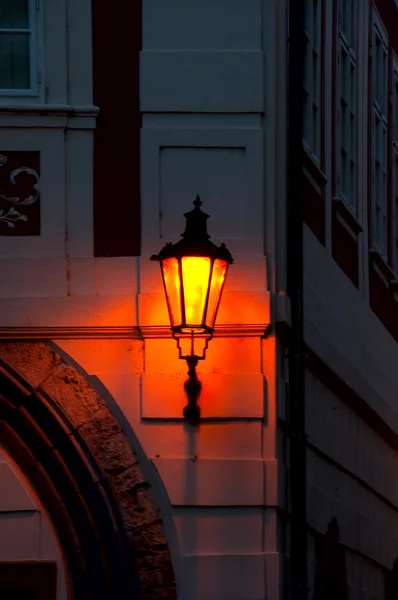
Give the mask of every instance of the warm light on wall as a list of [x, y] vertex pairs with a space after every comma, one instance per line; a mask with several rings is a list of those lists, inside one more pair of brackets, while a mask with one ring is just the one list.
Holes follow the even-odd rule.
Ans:
[[[151, 260], [159, 261], [163, 280], [172, 333], [177, 342], [179, 357], [187, 361], [189, 378], [185, 385], [188, 396], [188, 404], [183, 413], [190, 422], [196, 423], [201, 415], [197, 400], [201, 386], [196, 374], [196, 366], [199, 360], [204, 359], [208, 343], [212, 336], [228, 268], [233, 262], [232, 256], [223, 243], [219, 247], [210, 241], [206, 224], [209, 216], [202, 211], [200, 199], [197, 195], [193, 210], [185, 214], [186, 227], [181, 240], [175, 244], [169, 243], [156, 255], [151, 256]], [[200, 356], [195, 353], [195, 342], [200, 338], [202, 352]], [[185, 354], [182, 349], [185, 340], [190, 340], [189, 350]]]

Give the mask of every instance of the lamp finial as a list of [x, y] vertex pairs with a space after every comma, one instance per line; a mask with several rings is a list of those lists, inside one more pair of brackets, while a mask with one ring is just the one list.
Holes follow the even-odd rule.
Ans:
[[196, 208], [200, 208], [202, 204], [202, 200], [201, 202], [200, 197], [198, 193], [195, 199], [194, 203], [193, 203]]

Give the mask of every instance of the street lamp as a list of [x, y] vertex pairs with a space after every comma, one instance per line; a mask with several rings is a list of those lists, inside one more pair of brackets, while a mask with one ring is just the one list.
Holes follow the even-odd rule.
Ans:
[[[199, 421], [200, 411], [197, 401], [201, 388], [196, 372], [198, 361], [204, 359], [208, 344], [213, 335], [216, 318], [229, 265], [233, 263], [232, 256], [224, 244], [217, 246], [211, 241], [207, 231], [207, 220], [209, 216], [200, 209], [202, 203], [198, 195], [194, 202], [194, 210], [184, 214], [186, 221], [186, 227], [181, 240], [174, 244], [168, 242], [157, 255], [152, 255], [151, 260], [159, 261], [164, 286], [172, 334], [177, 343], [180, 359], [186, 360], [188, 367], [188, 379], [184, 386], [188, 396], [188, 404], [184, 410], [184, 415], [193, 425]], [[195, 347], [200, 339], [202, 348], [201, 355], [196, 354]], [[189, 341], [189, 348], [182, 350], [182, 343]]]

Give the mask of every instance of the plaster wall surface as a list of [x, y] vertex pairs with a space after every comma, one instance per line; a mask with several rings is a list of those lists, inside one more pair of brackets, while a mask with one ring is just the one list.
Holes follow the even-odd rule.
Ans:
[[[279, 597], [279, 559], [277, 548], [278, 467], [275, 442], [275, 338], [260, 339], [271, 318], [271, 295], [276, 289], [277, 277], [283, 283], [283, 268], [275, 270], [275, 251], [283, 252], [284, 220], [281, 200], [284, 192], [284, 137], [277, 134], [277, 127], [283, 127], [284, 75], [278, 67], [285, 61], [286, 2], [262, 0], [205, 0], [201, 2], [168, 1], [143, 0], [143, 46], [140, 63], [142, 256], [109, 258], [93, 256], [93, 144], [96, 110], [92, 105], [89, 1], [59, 0], [45, 3], [44, 28], [46, 75], [45, 107], [0, 111], [1, 145], [5, 151], [39, 150], [41, 154], [42, 231], [40, 237], [0, 237], [0, 265], [4, 276], [0, 292], [0, 328], [73, 328], [73, 339], [54, 339], [59, 348], [85, 370], [118, 408], [126, 429], [133, 429], [152, 465], [152, 477], [160, 482], [166, 500], [158, 500], [164, 513], [170, 513], [169, 529], [172, 551], [183, 563], [177, 576], [181, 598], [188, 600], [253, 600]], [[158, 267], [148, 260], [165, 242], [177, 240], [184, 227], [183, 215], [199, 192], [206, 212], [210, 213], [209, 232], [216, 243], [225, 242], [236, 260], [227, 280], [217, 323], [232, 328], [255, 327], [251, 336], [215, 337], [198, 372], [204, 385], [200, 401], [204, 422], [194, 431], [183, 422], [185, 368], [170, 338], [111, 339], [114, 328], [144, 328], [166, 326], [168, 319]], [[85, 339], [79, 328], [106, 328], [106, 338]], [[116, 198], [109, 210], [118, 210]]]
[[309, 533], [309, 580], [312, 587], [314, 582], [315, 550], [314, 532], [325, 533], [331, 518], [336, 516], [340, 530], [340, 541], [346, 549], [346, 559], [347, 575], [352, 597], [363, 597], [384, 598], [384, 572], [391, 569], [398, 553], [398, 527], [397, 523], [398, 497], [396, 472], [398, 465], [398, 454], [341, 399], [337, 396], [311, 372], [307, 370], [306, 383], [306, 425], [309, 445], [307, 453], [307, 504]]
[[398, 374], [396, 366], [398, 359], [398, 348], [396, 342], [370, 308], [367, 299], [359, 292], [309, 230], [305, 227], [305, 264], [304, 285], [305, 341], [312, 350], [389, 425], [394, 431], [398, 432], [397, 394]]
[[[309, 445], [307, 453], [307, 502], [308, 524], [313, 532], [325, 533], [331, 517], [337, 517], [340, 528], [340, 540], [346, 548], [346, 563], [348, 583], [352, 597], [369, 598], [384, 598], [384, 573], [391, 569], [398, 554], [396, 473], [398, 465], [398, 453], [382, 436], [375, 423], [376, 419], [365, 422], [346, 394], [342, 398], [332, 392], [327, 381], [318, 379], [316, 371], [308, 371], [306, 381], [306, 425]], [[398, 381], [396, 365], [398, 358], [397, 344], [370, 308], [366, 296], [353, 285], [309, 230], [305, 228], [304, 316], [304, 335], [306, 345], [390, 428], [396, 433], [398, 428], [396, 393]], [[314, 586], [315, 542], [312, 532], [309, 537], [309, 584]]]
[[[122, 414], [121, 421], [126, 429], [132, 428], [152, 466], [152, 483], [158, 478], [167, 493], [164, 500], [157, 499], [167, 525], [169, 518], [171, 550], [182, 559], [181, 577], [186, 598], [225, 598], [260, 597], [264, 590], [266, 569], [272, 569], [271, 583], [275, 574], [277, 522], [276, 511], [277, 461], [271, 451], [274, 431], [265, 432], [262, 417], [246, 418], [239, 409], [235, 416], [227, 407], [228, 398], [223, 394], [206, 396], [206, 378], [231, 377], [260, 373], [260, 339], [214, 339], [199, 375], [204, 382], [202, 406], [205, 411], [207, 402], [216, 404], [217, 420], [204, 419], [196, 431], [181, 419], [181, 412], [186, 400], [181, 388], [185, 377], [185, 364], [177, 360], [174, 343], [164, 340], [137, 341], [121, 340], [57, 340], [56, 344], [88, 373], [92, 384], [100, 386], [105, 396], [111, 395]], [[241, 402], [255, 410], [254, 416], [264, 412], [264, 396], [245, 397], [246, 388], [240, 387]], [[160, 380], [151, 394], [144, 395], [143, 377], [157, 374]], [[271, 448], [264, 454], [263, 441], [264, 437]], [[178, 386], [170, 386], [168, 376], [178, 382]]]
[[[218, 323], [228, 325], [267, 325], [270, 321], [270, 293], [284, 289], [284, 137], [283, 133], [286, 3], [255, 0], [206, 0], [198, 2], [143, 0], [143, 50], [141, 56], [141, 167], [142, 257], [101, 258], [93, 256], [92, 150], [95, 121], [91, 86], [90, 3], [76, 0], [45, 2], [43, 21], [46, 86], [40, 101], [63, 109], [0, 113], [2, 148], [6, 150], [37, 150], [41, 151], [42, 191], [42, 232], [38, 238], [0, 237], [0, 264], [3, 278], [0, 293], [0, 327], [138, 327], [167, 325], [167, 314], [157, 266], [147, 261], [151, 254], [183, 232], [183, 215], [198, 192], [211, 216], [209, 230], [215, 242], [226, 242], [236, 260], [227, 281]], [[279, 466], [276, 457], [276, 422], [275, 349], [273, 337], [263, 341], [260, 337], [214, 338], [200, 372], [203, 385], [201, 404], [205, 420], [198, 431], [192, 431], [183, 423], [185, 365], [177, 360], [174, 343], [167, 339], [121, 340], [56, 340], [60, 347], [110, 392], [143, 448], [166, 491], [164, 510], [172, 512], [171, 527], [176, 534], [175, 554], [182, 556], [180, 591], [188, 599], [237, 599], [278, 598], [279, 590], [278, 526], [275, 507], [281, 502]], [[307, 232], [306, 340], [390, 421], [394, 422], [394, 349], [388, 335]], [[352, 347], [352, 340], [365, 338], [361, 311], [385, 350], [377, 351], [378, 344]], [[74, 106], [85, 107], [90, 112], [69, 110]]]

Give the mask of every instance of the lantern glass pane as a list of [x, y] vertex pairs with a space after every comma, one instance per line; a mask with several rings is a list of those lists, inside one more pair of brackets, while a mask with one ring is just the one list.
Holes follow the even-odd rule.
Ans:
[[211, 270], [211, 259], [206, 257], [184, 257], [181, 259], [183, 283], [185, 312], [185, 323], [188, 330], [190, 325], [197, 326], [203, 323]]
[[170, 258], [161, 261], [162, 270], [167, 302], [171, 326], [178, 326], [182, 324], [181, 297], [181, 286], [179, 266], [179, 262], [177, 258]]
[[214, 263], [211, 280], [209, 298], [206, 319], [206, 325], [212, 329], [214, 326], [216, 317], [226, 276], [228, 266], [227, 262], [217, 259], [216, 259]]

